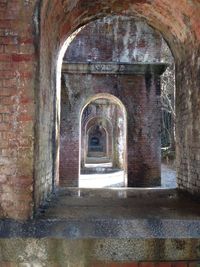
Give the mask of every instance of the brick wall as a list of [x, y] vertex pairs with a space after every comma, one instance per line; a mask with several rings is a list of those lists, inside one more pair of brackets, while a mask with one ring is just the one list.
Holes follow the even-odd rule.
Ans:
[[[200, 57], [193, 55], [192, 58], [193, 58], [192, 62], [190, 57], [187, 62], [178, 66], [176, 71], [177, 77], [177, 83], [182, 84], [182, 89], [177, 90], [176, 105], [176, 113], [177, 118], [176, 122], [177, 162], [177, 180], [179, 188], [183, 190], [188, 191], [193, 194], [199, 197], [200, 189], [200, 150], [200, 137], [199, 133], [200, 129], [199, 124], [200, 119], [199, 116], [200, 105], [199, 98], [200, 97], [198, 88], [200, 88], [200, 75], [199, 77], [200, 66], [198, 62], [200, 62]], [[188, 65], [192, 63], [193, 70], [188, 72]]]
[[[99, 75], [66, 75], [65, 73], [63, 90], [65, 93], [65, 99], [66, 107], [62, 109], [65, 119], [65, 130], [63, 130], [62, 124], [63, 120], [61, 115], [61, 133], [60, 178], [69, 177], [67, 180], [77, 180], [78, 172], [78, 144], [75, 144], [79, 138], [79, 133], [78, 128], [74, 129], [74, 124], [77, 125], [80, 118], [81, 103], [87, 98], [98, 93], [109, 93], [119, 98], [125, 106], [127, 111], [128, 127], [128, 148], [127, 152], [128, 160], [128, 186], [147, 186], [160, 185], [161, 144], [160, 143], [160, 96], [155, 90], [159, 87], [155, 84], [160, 81], [155, 77], [140, 75], [133, 77], [129, 75]], [[161, 44], [161, 36], [146, 24], [140, 21], [136, 21], [128, 17], [119, 17], [115, 16], [98, 20], [90, 23], [79, 32], [70, 44], [65, 54], [64, 60], [75, 62], [87, 62], [88, 60], [100, 62], [125, 62], [129, 63], [134, 62], [159, 62], [160, 58]], [[72, 151], [76, 146], [76, 154]], [[114, 136], [118, 134], [115, 130]], [[74, 185], [78, 183], [70, 183]]]
[[89, 61], [96, 62], [126, 62], [130, 63], [135, 62], [159, 62], [160, 57], [161, 37], [159, 33], [141, 20], [136, 20], [130, 17], [122, 16], [111, 16], [91, 22], [81, 29], [75, 37], [65, 53], [64, 60], [75, 62], [85, 62]]
[[[127, 112], [127, 128], [128, 134], [127, 138], [128, 174], [128, 186], [151, 186], [159, 183], [160, 179], [160, 135], [159, 131], [160, 127], [160, 96], [156, 94], [156, 85], [153, 77], [149, 88], [146, 87], [145, 77], [141, 75], [114, 75], [68, 74], [64, 74], [65, 86], [63, 89], [69, 93], [72, 88], [76, 88], [75, 94], [70, 94], [71, 99], [70, 103], [66, 101], [66, 107], [62, 109], [66, 112], [64, 112], [65, 126], [61, 138], [61, 151], [60, 160], [61, 158], [60, 177], [71, 183], [72, 180], [77, 181], [78, 177], [79, 152], [79, 121], [82, 108], [87, 100], [94, 95], [108, 93], [118, 98], [124, 105]], [[72, 151], [76, 148], [76, 155]], [[65, 186], [67, 182], [61, 181]], [[66, 143], [62, 142], [64, 138]], [[64, 170], [63, 166], [67, 167]]]
[[34, 121], [34, 114], [35, 110], [34, 103], [34, 86], [36, 57], [33, 42], [33, 24], [31, 19], [33, 12], [34, 2], [24, 1], [5, 1], [0, 1], [0, 200], [2, 213], [1, 216], [7, 217], [18, 218], [22, 219], [32, 215], [32, 211], [33, 201], [32, 197], [33, 191], [33, 169]]

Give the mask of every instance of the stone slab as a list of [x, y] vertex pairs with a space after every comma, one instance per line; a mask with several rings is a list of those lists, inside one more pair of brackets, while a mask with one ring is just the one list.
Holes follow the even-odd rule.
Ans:
[[97, 63], [91, 62], [86, 63], [80, 62], [73, 62], [71, 63], [67, 62], [63, 62], [62, 69], [62, 73], [75, 73], [96, 74], [107, 74], [134, 75], [132, 74], [139, 75], [143, 75], [147, 73], [152, 73], [160, 75], [165, 71], [168, 65], [164, 63], [138, 63], [132, 64], [128, 63], [98, 62]]

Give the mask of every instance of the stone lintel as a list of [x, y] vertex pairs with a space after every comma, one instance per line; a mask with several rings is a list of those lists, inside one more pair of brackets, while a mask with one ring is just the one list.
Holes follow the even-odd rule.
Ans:
[[87, 74], [109, 74], [130, 75], [143, 75], [147, 73], [150, 73], [160, 75], [165, 71], [168, 65], [169, 64], [163, 63], [125, 63], [103, 62], [96, 62], [80, 63], [76, 62], [76, 63], [63, 62], [62, 69], [62, 73], [67, 73], [76, 74], [74, 73], [80, 74], [78, 73]]

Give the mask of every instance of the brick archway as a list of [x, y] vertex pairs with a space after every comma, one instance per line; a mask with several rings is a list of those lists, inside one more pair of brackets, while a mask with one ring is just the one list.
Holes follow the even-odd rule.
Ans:
[[[41, 116], [47, 116], [47, 123], [45, 131], [49, 132], [49, 128], [53, 127], [59, 119], [59, 109], [55, 113], [55, 107], [60, 105], [55, 103], [56, 90], [55, 92], [56, 82], [55, 78], [57, 71], [57, 60], [63, 55], [58, 56], [60, 49], [69, 35], [79, 27], [94, 19], [113, 13], [118, 14], [125, 14], [139, 18], [141, 17], [151, 26], [160, 31], [165, 39], [169, 44], [175, 58], [176, 68], [177, 99], [176, 103], [177, 121], [177, 158], [178, 184], [179, 188], [184, 189], [192, 193], [198, 192], [199, 188], [196, 182], [198, 178], [194, 175], [198, 167], [198, 163], [193, 160], [199, 153], [198, 149], [192, 149], [192, 144], [198, 140], [199, 130], [195, 127], [198, 123], [199, 113], [195, 110], [199, 98], [196, 89], [199, 84], [198, 75], [199, 41], [200, 37], [199, 30], [198, 1], [193, 1], [189, 4], [178, 1], [172, 3], [160, 0], [149, 3], [149, 1], [122, 1], [108, 2], [94, 3], [91, 5], [90, 1], [77, 1], [73, 4], [44, 1], [41, 7], [40, 18], [40, 72], [44, 78], [40, 82], [39, 99], [44, 99], [44, 94], [48, 100], [47, 103], [37, 104], [46, 108], [40, 108], [41, 112], [37, 120], [41, 123]], [[37, 206], [48, 192], [51, 192], [52, 186], [52, 175], [56, 178], [57, 169], [57, 165], [52, 163], [57, 161], [56, 153], [52, 153], [52, 149], [58, 146], [56, 133], [58, 129], [54, 131], [54, 145], [48, 147], [43, 143], [45, 153], [37, 155], [36, 166], [40, 162], [47, 159], [45, 155], [53, 155], [49, 162], [53, 168], [50, 175], [48, 166], [48, 176], [45, 170], [35, 172], [35, 200]], [[48, 119], [48, 115], [52, 118], [53, 114], [55, 114], [53, 122]], [[40, 137], [41, 128], [42, 127], [38, 126], [38, 134]], [[39, 188], [37, 187], [41, 184], [45, 184], [45, 188]], [[52, 31], [48, 30], [48, 25], [52, 25]], [[187, 22], [186, 17], [190, 19], [190, 26]], [[189, 66], [192, 66], [193, 72], [190, 72]], [[46, 110], [51, 110], [47, 115]], [[40, 150], [36, 146], [36, 151]], [[46, 88], [49, 88], [49, 94]], [[54, 108], [51, 107], [54, 102]], [[182, 114], [185, 114], [183, 120]], [[42, 168], [36, 168], [38, 171]], [[59, 88], [57, 92], [59, 95]]]
[[1, 128], [3, 161], [2, 165], [1, 194], [1, 203], [2, 217], [19, 218], [27, 218], [32, 216], [34, 210], [46, 199], [58, 182], [58, 164], [59, 158], [58, 154], [59, 138], [59, 88], [60, 78], [58, 74], [61, 70], [62, 48], [67, 38], [78, 29], [89, 22], [110, 15], [132, 16], [144, 21], [161, 33], [169, 45], [174, 55], [176, 66], [176, 85], [177, 91], [176, 96], [177, 174], [178, 188], [194, 194], [199, 194], [199, 157], [200, 151], [199, 147], [200, 135], [199, 123], [200, 119], [199, 108], [199, 65], [200, 51], [199, 47], [200, 39], [200, 6], [198, 0], [179, 0], [175, 1], [167, 0], [157, 0], [153, 1], [143, 0], [92, 1], [87, 0], [65, 1], [35, 1], [15, 2], [6, 0], [2, 5], [2, 19], [0, 23], [2, 31], [1, 46], [1, 93], [2, 107], [1, 111], [3, 120]]
[[80, 149], [82, 149], [81, 156], [82, 157], [81, 162], [81, 166], [83, 166], [85, 162], [86, 163], [87, 154], [89, 142], [89, 133], [92, 128], [94, 129], [97, 125], [101, 125], [102, 129], [105, 133], [106, 138], [105, 143], [106, 141], [106, 146], [104, 150], [106, 152], [105, 155], [107, 157], [111, 160], [112, 160], [113, 152], [113, 126], [109, 118], [103, 117], [94, 116], [90, 118], [89, 118], [85, 125], [82, 127], [82, 131], [81, 131], [83, 135], [81, 138], [81, 143], [83, 147]]
[[[96, 127], [96, 125], [101, 125], [105, 130], [107, 137], [106, 159], [103, 159], [103, 161], [110, 162], [113, 169], [118, 169], [123, 170], [124, 185], [127, 185], [127, 111], [122, 101], [115, 96], [109, 93], [100, 93], [91, 96], [85, 102], [82, 108], [80, 117], [79, 146], [79, 159], [80, 163], [79, 178], [81, 173], [86, 171], [85, 166], [86, 163], [91, 163], [91, 159], [87, 158], [87, 134], [90, 129]], [[97, 112], [97, 110], [92, 110], [97, 103], [98, 107], [100, 103], [104, 105], [101, 108], [101, 112]], [[90, 112], [88, 112], [88, 108], [91, 108]], [[112, 116], [114, 112], [117, 116]]]

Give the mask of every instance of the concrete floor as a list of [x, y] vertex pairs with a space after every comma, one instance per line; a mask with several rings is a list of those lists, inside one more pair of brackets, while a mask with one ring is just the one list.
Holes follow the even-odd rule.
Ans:
[[45, 223], [45, 229], [50, 227], [51, 235], [66, 236], [69, 238], [105, 238], [109, 237], [116, 238], [171, 238], [200, 238], [200, 202], [195, 201], [179, 192], [175, 189], [138, 189], [134, 188], [98, 189], [63, 188], [56, 192], [54, 196], [49, 203], [41, 210], [36, 219]]
[[[155, 189], [118, 188], [114, 189], [108, 188], [101, 189], [71, 188], [62, 188], [55, 192], [53, 196], [40, 210], [35, 219], [24, 222], [19, 222], [7, 220], [0, 220], [0, 243], [2, 258], [5, 261], [14, 261], [19, 262], [19, 256], [21, 261], [28, 262], [37, 261], [37, 266], [84, 266], [88, 267], [95, 266], [100, 266], [95, 262], [113, 262], [152, 261], [181, 261], [190, 259], [196, 261], [200, 259], [200, 202], [194, 201], [189, 197], [178, 192], [177, 189], [163, 189], [159, 188]], [[50, 265], [53, 261], [57, 264]], [[38, 264], [38, 262], [43, 262], [43, 264]]]
[[[157, 188], [105, 188], [101, 189], [81, 188], [60, 188], [54, 194], [38, 212], [34, 219], [24, 222], [9, 220], [0, 220], [0, 257], [2, 261], [6, 262], [18, 262], [17, 266], [57, 266], [61, 267], [70, 266], [82, 267], [105, 266], [110, 262], [117, 266], [132, 266], [132, 262], [139, 261], [154, 262], [165, 261], [193, 261], [199, 261], [200, 257], [200, 203], [181, 193], [177, 189]], [[169, 180], [165, 179], [166, 185]], [[98, 265], [99, 261], [103, 265]], [[169, 175], [171, 174], [165, 169]]]
[[180, 195], [176, 189], [138, 189], [134, 188], [108, 189], [91, 189], [66, 188], [58, 190], [47, 209], [45, 209], [39, 217], [44, 219], [56, 219], [56, 218], [85, 220], [86, 219], [136, 219], [140, 218], [172, 219], [195, 219], [200, 220], [200, 203], [192, 200], [185, 196]]
[[[100, 173], [82, 174], [80, 176], [79, 183], [79, 187], [82, 188], [95, 188], [114, 187], [124, 187], [125, 185], [126, 176], [123, 170], [117, 170], [113, 172], [107, 173], [101, 173], [103, 169], [107, 168], [109, 163], [104, 163], [102, 164], [88, 164], [87, 167], [90, 168], [97, 168], [97, 172], [99, 172]], [[164, 164], [162, 164], [161, 169], [161, 188], [176, 188], [176, 171], [172, 169], [168, 166]]]

